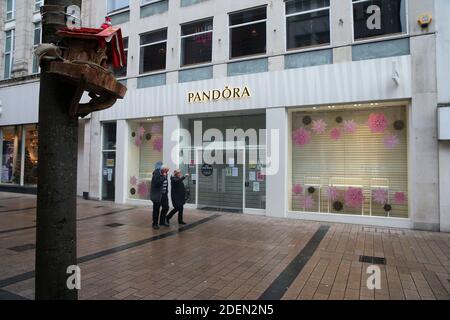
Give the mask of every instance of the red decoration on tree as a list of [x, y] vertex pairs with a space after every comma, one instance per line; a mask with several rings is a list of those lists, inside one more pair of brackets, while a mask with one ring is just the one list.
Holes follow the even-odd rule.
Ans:
[[107, 29], [112, 26], [112, 19], [109, 17], [105, 17], [105, 21], [101, 26], [102, 29]]

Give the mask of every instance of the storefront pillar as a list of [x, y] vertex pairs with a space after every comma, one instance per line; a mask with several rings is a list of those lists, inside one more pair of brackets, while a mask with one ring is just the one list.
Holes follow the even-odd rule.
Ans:
[[450, 200], [448, 196], [448, 190], [450, 190], [450, 141], [441, 141], [439, 144], [439, 165], [440, 181], [439, 185], [440, 193], [440, 231], [443, 232], [450, 232]]
[[101, 198], [100, 192], [101, 176], [102, 143], [101, 138], [101, 124], [99, 120], [99, 115], [95, 113], [91, 115], [90, 126], [90, 139], [89, 166], [89, 198], [95, 200], [100, 200]]
[[116, 152], [116, 165], [115, 198], [115, 202], [121, 204], [125, 204], [127, 196], [127, 166], [128, 144], [129, 139], [128, 138], [128, 124], [126, 120], [117, 120], [117, 129]]
[[267, 216], [276, 217], [286, 217], [288, 193], [287, 183], [288, 165], [289, 131], [288, 115], [285, 108], [276, 108], [272, 109], [267, 109], [266, 113], [267, 143], [268, 173], [267, 177], [266, 213]]
[[179, 137], [180, 121], [178, 116], [168, 116], [164, 117], [163, 126], [164, 126], [163, 133], [164, 131], [163, 142], [164, 140], [163, 159], [164, 165], [168, 166], [172, 171], [180, 166], [179, 159], [179, 146], [178, 141]]

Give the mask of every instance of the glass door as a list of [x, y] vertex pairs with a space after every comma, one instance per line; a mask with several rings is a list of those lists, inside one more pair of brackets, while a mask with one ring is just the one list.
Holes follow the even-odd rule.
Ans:
[[245, 161], [244, 150], [234, 151], [234, 155], [230, 156], [231, 153], [226, 150], [222, 150], [223, 154], [223, 159], [222, 163], [207, 164], [203, 160], [203, 150], [197, 150], [197, 168], [196, 183], [197, 205], [198, 209], [239, 213], [243, 212], [244, 200], [244, 185], [245, 169], [244, 165]]
[[103, 139], [102, 162], [102, 200], [115, 201], [115, 189], [116, 167], [116, 123], [103, 123]]

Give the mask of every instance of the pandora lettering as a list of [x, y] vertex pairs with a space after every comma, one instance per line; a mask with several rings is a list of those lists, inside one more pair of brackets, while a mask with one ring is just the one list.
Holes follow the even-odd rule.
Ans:
[[193, 103], [222, 100], [237, 99], [247, 98], [251, 97], [250, 89], [246, 86], [243, 88], [232, 88], [227, 86], [222, 90], [216, 90], [218, 89], [213, 90], [198, 92], [188, 92], [188, 102]]

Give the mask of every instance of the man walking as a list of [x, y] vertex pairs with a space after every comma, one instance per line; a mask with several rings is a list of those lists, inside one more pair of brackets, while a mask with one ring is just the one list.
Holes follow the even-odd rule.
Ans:
[[189, 176], [188, 174], [183, 177], [181, 170], [176, 170], [171, 178], [171, 188], [172, 186], [171, 193], [172, 203], [174, 208], [167, 217], [167, 223], [169, 224], [171, 219], [178, 211], [178, 223], [181, 225], [186, 225], [183, 218], [184, 205], [186, 202], [186, 191], [184, 183], [185, 178]]
[[167, 213], [168, 213], [170, 208], [169, 208], [168, 187], [168, 174], [170, 169], [166, 167], [165, 166], [162, 170], [162, 187], [161, 191], [162, 195], [161, 200], [161, 208], [162, 206], [160, 217], [160, 226], [162, 226], [169, 227], [169, 223], [168, 225], [166, 221]]
[[[153, 203], [153, 229], [159, 230], [159, 224], [158, 226], [159, 221], [160, 211], [162, 203], [162, 192], [164, 180], [164, 173], [162, 169], [163, 163], [160, 161], [155, 164], [155, 169], [152, 176], [151, 187], [151, 191], [150, 196]], [[167, 172], [165, 178], [167, 181]]]

